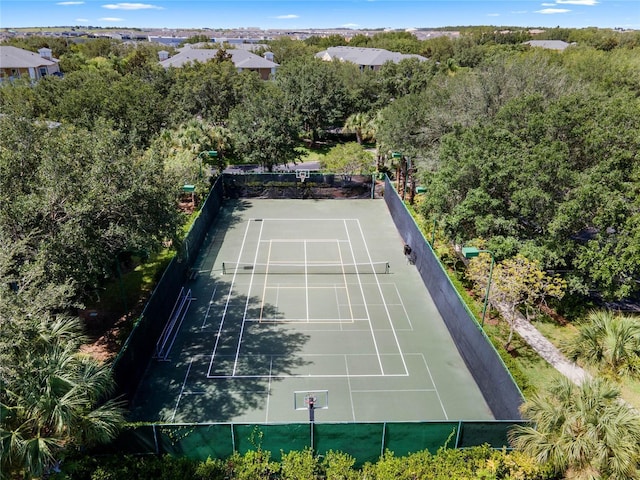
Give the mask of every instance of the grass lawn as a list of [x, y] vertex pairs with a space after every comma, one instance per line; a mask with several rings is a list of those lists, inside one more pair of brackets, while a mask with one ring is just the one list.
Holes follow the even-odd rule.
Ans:
[[[579, 331], [577, 327], [570, 323], [566, 325], [561, 325], [546, 318], [542, 318], [541, 320], [532, 322], [534, 326], [561, 351], [564, 351], [573, 339], [577, 337]], [[636, 408], [640, 409], [640, 380], [624, 379], [619, 384], [622, 396], [625, 400]], [[584, 365], [580, 365], [592, 375], [597, 375], [598, 373], [594, 367]]]

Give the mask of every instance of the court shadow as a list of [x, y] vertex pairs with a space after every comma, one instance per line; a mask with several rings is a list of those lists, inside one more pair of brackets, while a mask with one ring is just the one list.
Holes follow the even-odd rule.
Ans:
[[[209, 292], [215, 288], [220, 294], [208, 301], [195, 301], [177, 332], [168, 362], [152, 361], [137, 393], [131, 416], [135, 421], [148, 421], [196, 423], [244, 421], [262, 421], [271, 386], [296, 373], [308, 363], [301, 355], [310, 336], [290, 329], [284, 324], [253, 321], [261, 315], [271, 319], [282, 318], [283, 314], [273, 305], [261, 303], [260, 297], [230, 294], [230, 282], [199, 279], [198, 291]], [[201, 300], [210, 296], [195, 294]]]

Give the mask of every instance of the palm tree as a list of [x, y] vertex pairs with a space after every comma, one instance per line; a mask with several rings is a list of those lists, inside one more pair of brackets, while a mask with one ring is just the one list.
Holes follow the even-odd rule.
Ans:
[[372, 117], [366, 113], [359, 113], [355, 113], [349, 116], [346, 120], [343, 127], [344, 131], [350, 133], [355, 133], [357, 142], [358, 144], [362, 144], [364, 140], [372, 137], [374, 130], [372, 124]]
[[532, 422], [533, 426], [518, 426], [510, 432], [510, 440], [515, 447], [534, 457], [538, 462], [551, 464], [556, 473], [563, 474], [569, 479], [603, 479], [616, 480], [640, 478], [638, 468], [640, 457], [640, 414], [619, 400], [619, 391], [607, 381], [600, 379], [585, 380], [579, 387], [563, 377], [552, 384], [547, 392], [537, 394], [522, 406], [523, 416]]
[[0, 453], [0, 479], [19, 474], [27, 478], [41, 477], [56, 460], [64, 449], [86, 447], [109, 441], [115, 437], [124, 421], [122, 403], [107, 398], [113, 393], [114, 385], [109, 366], [99, 362], [78, 350], [82, 338], [79, 320], [61, 316], [53, 318], [44, 315], [38, 320], [23, 319], [24, 324], [30, 323], [31, 332], [25, 339], [18, 355], [9, 354], [2, 359], [11, 363], [13, 373], [5, 384], [0, 396]]
[[575, 361], [580, 359], [589, 364], [601, 367], [605, 375], [615, 378], [619, 378], [627, 375], [636, 377], [640, 376], [640, 323], [635, 319], [622, 315], [616, 315], [608, 310], [593, 311], [588, 315], [586, 324], [580, 328], [580, 334], [569, 348], [569, 357]]

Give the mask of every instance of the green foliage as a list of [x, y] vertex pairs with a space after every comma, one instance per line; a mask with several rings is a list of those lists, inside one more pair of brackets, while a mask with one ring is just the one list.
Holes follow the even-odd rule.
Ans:
[[212, 122], [219, 122], [228, 118], [229, 113], [240, 101], [243, 95], [244, 89], [250, 83], [243, 80], [248, 75], [239, 73], [233, 63], [226, 61], [219, 62], [210, 61], [205, 63], [194, 62], [177, 69], [172, 70], [173, 81], [170, 89], [169, 100], [173, 110], [171, 116], [175, 123], [181, 123], [195, 117], [200, 117]]
[[355, 458], [345, 453], [329, 450], [324, 456], [322, 460], [321, 467], [324, 471], [326, 476], [326, 480], [354, 480], [359, 477], [354, 469]]
[[227, 461], [228, 474], [233, 478], [239, 480], [270, 480], [274, 474], [278, 472], [279, 466], [276, 462], [272, 461], [270, 452], [259, 449], [257, 450], [251, 450], [242, 455], [236, 452]]
[[365, 150], [357, 143], [349, 142], [351, 143], [340, 144], [331, 149], [321, 162], [322, 169], [329, 172], [346, 175], [350, 175], [364, 173], [368, 173], [373, 171], [373, 155]]
[[[0, 296], [3, 300], [0, 305], [0, 354], [3, 388], [0, 394], [1, 478], [9, 478], [22, 473], [26, 478], [39, 477], [59, 459], [65, 449], [87, 448], [111, 441], [124, 423], [123, 406], [120, 402], [108, 399], [114, 388], [109, 366], [79, 352], [79, 347], [85, 340], [78, 320], [62, 314], [51, 313], [51, 304], [34, 303], [30, 300], [39, 298], [27, 285], [16, 291], [10, 290], [6, 281], [9, 272], [0, 271]], [[64, 292], [57, 297], [64, 302]]]
[[242, 105], [231, 112], [229, 122], [235, 145], [236, 153], [242, 157], [245, 162], [258, 164], [270, 171], [277, 165], [285, 165], [290, 162], [296, 161], [299, 157], [297, 149], [297, 126], [287, 107], [285, 98], [272, 84], [266, 84], [253, 96], [246, 98]]
[[640, 378], [640, 324], [636, 318], [602, 310], [597, 310], [589, 313], [585, 321], [579, 328], [579, 335], [569, 347], [569, 358], [575, 361], [580, 360], [587, 364], [598, 366], [604, 375], [620, 383], [626, 376]]
[[529, 399], [523, 406], [523, 416], [531, 421], [534, 426], [518, 426], [510, 433], [511, 440], [516, 447], [543, 464], [549, 464], [558, 475], [566, 472], [568, 478], [584, 478], [620, 480], [638, 478], [639, 474], [638, 468], [640, 457], [640, 417], [637, 412], [621, 401], [618, 390], [605, 381], [598, 379], [586, 379], [579, 387], [563, 377], [550, 386], [547, 392], [541, 392]]
[[274, 55], [275, 62], [283, 66], [292, 61], [308, 57], [319, 49], [313, 47], [309, 47], [305, 42], [293, 40], [292, 38], [284, 36], [268, 41], [269, 49]]
[[338, 73], [341, 67], [339, 63], [326, 62], [316, 58], [293, 60], [280, 68], [276, 79], [276, 85], [282, 90], [287, 111], [295, 115], [302, 129], [310, 135], [313, 144], [318, 135], [325, 129], [329, 127], [342, 124], [346, 115], [348, 107], [348, 97], [347, 90]]
[[281, 462], [280, 477], [287, 480], [307, 480], [317, 478], [318, 464], [318, 460], [311, 449], [309, 448], [301, 451], [292, 451], [287, 453], [283, 453]]
[[547, 466], [538, 464], [534, 459], [522, 453], [492, 450], [487, 445], [463, 450], [441, 449], [434, 454], [424, 451], [400, 457], [388, 451], [375, 463], [367, 463], [361, 468], [354, 468], [354, 458], [341, 452], [330, 451], [320, 458], [308, 449], [283, 454], [281, 462], [271, 461], [269, 453], [260, 450], [247, 452], [243, 455], [236, 453], [224, 460], [208, 459], [204, 462], [169, 456], [159, 457], [114, 457], [88, 458], [63, 464], [63, 473], [53, 476], [51, 480], [119, 480], [127, 478], [139, 478], [213, 480], [254, 480], [258, 479], [343, 480], [371, 479], [380, 480], [412, 480], [420, 478], [439, 480], [461, 479], [478, 480], [516, 479], [521, 480], [550, 480], [554, 478]]
[[225, 462], [220, 459], [215, 459], [207, 458], [207, 460], [199, 463], [195, 469], [195, 473], [194, 478], [197, 480], [223, 480], [226, 478], [225, 467]]
[[[573, 275], [587, 287], [598, 288], [610, 297], [625, 298], [639, 287], [631, 279], [638, 275], [640, 259], [632, 246], [638, 235], [636, 224], [631, 223], [636, 214], [637, 176], [633, 161], [635, 148], [627, 149], [639, 141], [630, 132], [637, 128], [638, 116], [631, 113], [639, 109], [637, 99], [623, 92], [614, 94], [595, 93], [563, 96], [536, 95], [515, 99], [499, 108], [492, 122], [460, 129], [441, 138], [438, 162], [435, 173], [424, 178], [430, 193], [424, 204], [424, 216], [438, 216], [449, 236], [460, 242], [473, 238], [508, 239], [512, 253], [528, 251], [534, 254], [545, 268], [574, 269]], [[572, 283], [572, 288], [580, 288], [579, 283]]]
[[[91, 291], [106, 277], [110, 276], [117, 255], [125, 252], [154, 251], [160, 248], [166, 239], [175, 237], [179, 217], [175, 207], [176, 203], [175, 191], [162, 173], [162, 159], [154, 157], [133, 161], [121, 145], [125, 142], [120, 134], [101, 124], [92, 132], [65, 126], [51, 128], [13, 117], [2, 117], [0, 121], [3, 143], [0, 163], [3, 201], [0, 205], [1, 229], [7, 232], [11, 241], [28, 240], [31, 248], [26, 260], [47, 265], [47, 281], [62, 283], [73, 280], [81, 293]], [[24, 137], [33, 140], [23, 143]]]

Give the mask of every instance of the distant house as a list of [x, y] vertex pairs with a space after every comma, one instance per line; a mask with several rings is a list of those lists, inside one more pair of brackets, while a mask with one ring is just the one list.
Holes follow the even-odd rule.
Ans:
[[353, 63], [359, 66], [360, 70], [379, 70], [381, 66], [388, 62], [392, 62], [397, 63], [404, 59], [415, 58], [421, 61], [425, 61], [428, 59], [420, 55], [408, 54], [404, 54], [376, 48], [352, 47], [341, 46], [339, 47], [330, 47], [326, 50], [317, 53], [316, 57], [326, 61], [331, 61], [336, 60]]
[[532, 47], [542, 48], [560, 51], [564, 51], [570, 44], [561, 40], [532, 40], [523, 43]]
[[[226, 52], [231, 56], [231, 60], [239, 72], [246, 71], [254, 71], [259, 73], [261, 79], [268, 80], [271, 76], [275, 74], [278, 64], [272, 61], [273, 55], [267, 51], [264, 58], [242, 49], [230, 49]], [[176, 55], [167, 58], [168, 51], [159, 52], [160, 58], [160, 64], [165, 68], [174, 67], [180, 69], [183, 65], [196, 62], [204, 63], [215, 58], [218, 51], [217, 49], [212, 49], [194, 48], [188, 45], [181, 49]]]
[[147, 40], [152, 43], [157, 43], [169, 47], [178, 47], [182, 43], [188, 39], [188, 37], [181, 36], [177, 37], [173, 36], [162, 36], [148, 35]]
[[11, 80], [21, 78], [30, 79], [34, 81], [39, 79], [47, 75], [60, 74], [60, 71], [57, 59], [52, 58], [51, 50], [47, 48], [41, 48], [37, 53], [11, 46], [0, 46], [0, 78], [3, 80]]

